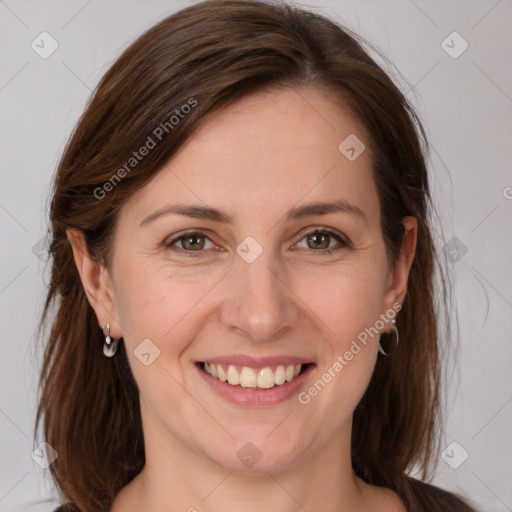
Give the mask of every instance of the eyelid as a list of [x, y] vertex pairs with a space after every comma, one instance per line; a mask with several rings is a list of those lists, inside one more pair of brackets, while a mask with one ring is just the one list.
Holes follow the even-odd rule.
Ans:
[[323, 227], [314, 227], [307, 231], [300, 236], [302, 236], [300, 240], [305, 237], [312, 234], [319, 233], [326, 233], [335, 237], [339, 238], [340, 241], [348, 246], [349, 242], [348, 238], [342, 233], [332, 228]]
[[[175, 243], [180, 241], [188, 236], [199, 235], [210, 240], [214, 245], [215, 243], [208, 234], [208, 230], [198, 229], [191, 229], [183, 232], [179, 232], [171, 237], [166, 238], [163, 243], [164, 247], [169, 248], [173, 247]], [[204, 249], [196, 251], [188, 251], [184, 249], [177, 247], [181, 253], [187, 253], [187, 255], [194, 255], [194, 253], [201, 254], [208, 249]]]
[[[308, 231], [303, 233], [297, 243], [301, 241], [306, 237], [313, 234], [326, 234], [336, 239], [342, 246], [337, 248], [314, 250], [316, 249], [298, 249], [301, 250], [305, 250], [309, 252], [318, 252], [319, 255], [326, 254], [331, 254], [347, 248], [351, 248], [351, 245], [346, 236], [334, 229], [322, 226], [311, 227]], [[208, 230], [199, 228], [197, 229], [190, 229], [180, 233], [180, 232], [170, 238], [166, 239], [163, 244], [166, 248], [173, 248], [175, 243], [188, 236], [199, 235], [210, 240], [213, 243], [215, 243], [208, 234]], [[178, 247], [181, 253], [185, 253], [190, 256], [200, 255], [208, 249], [203, 249], [196, 251], [190, 251]]]
[[347, 237], [333, 228], [321, 227], [314, 227], [309, 230], [301, 235], [301, 237], [297, 243], [301, 241], [306, 237], [310, 235], [317, 234], [327, 234], [332, 238], [336, 239], [341, 246], [340, 247], [336, 247], [318, 250], [310, 249], [298, 249], [301, 250], [305, 250], [311, 253], [318, 253], [318, 256], [326, 255], [331, 255], [340, 251], [353, 248]]

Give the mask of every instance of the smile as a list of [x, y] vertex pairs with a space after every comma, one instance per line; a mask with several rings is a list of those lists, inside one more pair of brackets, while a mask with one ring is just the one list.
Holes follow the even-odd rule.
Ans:
[[225, 365], [209, 362], [202, 362], [199, 367], [207, 374], [221, 382], [227, 383], [235, 387], [250, 388], [269, 389], [275, 386], [280, 386], [287, 382], [290, 382], [300, 375], [307, 368], [308, 364], [281, 364], [256, 368], [247, 366]]

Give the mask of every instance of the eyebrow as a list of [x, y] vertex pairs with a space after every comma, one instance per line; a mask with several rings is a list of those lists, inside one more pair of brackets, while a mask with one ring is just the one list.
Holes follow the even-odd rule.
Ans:
[[[148, 224], [163, 215], [174, 214], [200, 219], [211, 220], [228, 224], [232, 224], [234, 220], [231, 215], [218, 209], [201, 205], [191, 205], [178, 204], [174, 205], [167, 205], [157, 210], [142, 220], [140, 224], [141, 227]], [[357, 206], [352, 204], [345, 200], [340, 199], [332, 202], [315, 202], [302, 205], [289, 210], [284, 217], [285, 221], [295, 220], [309, 216], [320, 215], [324, 215], [332, 213], [345, 213], [353, 215], [360, 218], [367, 224], [368, 220], [364, 212]]]

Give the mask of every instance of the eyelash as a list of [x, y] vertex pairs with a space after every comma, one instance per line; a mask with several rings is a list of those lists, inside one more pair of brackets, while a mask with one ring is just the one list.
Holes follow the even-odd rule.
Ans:
[[[319, 252], [323, 255], [327, 254], [331, 255], [338, 252], [343, 249], [350, 247], [349, 243], [344, 240], [338, 233], [332, 230], [316, 228], [306, 233], [305, 233], [299, 242], [310, 235], [319, 234], [326, 234], [337, 240], [342, 246], [332, 249], [325, 249], [319, 250], [309, 249], [314, 252]], [[196, 230], [183, 233], [179, 236], [163, 243], [166, 248], [171, 248], [175, 243], [187, 237], [197, 235], [210, 239], [204, 232]], [[196, 257], [201, 255], [206, 249], [196, 251], [192, 251], [180, 248], [177, 248], [189, 257]], [[197, 256], [193, 253], [199, 253]]]

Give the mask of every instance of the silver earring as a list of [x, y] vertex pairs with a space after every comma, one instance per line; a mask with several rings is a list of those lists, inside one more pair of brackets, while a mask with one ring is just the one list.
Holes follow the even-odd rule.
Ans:
[[103, 352], [106, 357], [112, 357], [116, 354], [117, 347], [119, 340], [114, 340], [110, 335], [110, 327], [107, 323], [103, 329], [103, 333], [105, 337], [105, 342], [103, 346]]
[[391, 324], [396, 334], [396, 346], [394, 351], [390, 354], [386, 353], [382, 347], [382, 346], [379, 340], [379, 350], [383, 355], [388, 356], [389, 356], [395, 353], [398, 347], [399, 341], [399, 334], [398, 329], [396, 326], [396, 321], [394, 318], [391, 322]]

